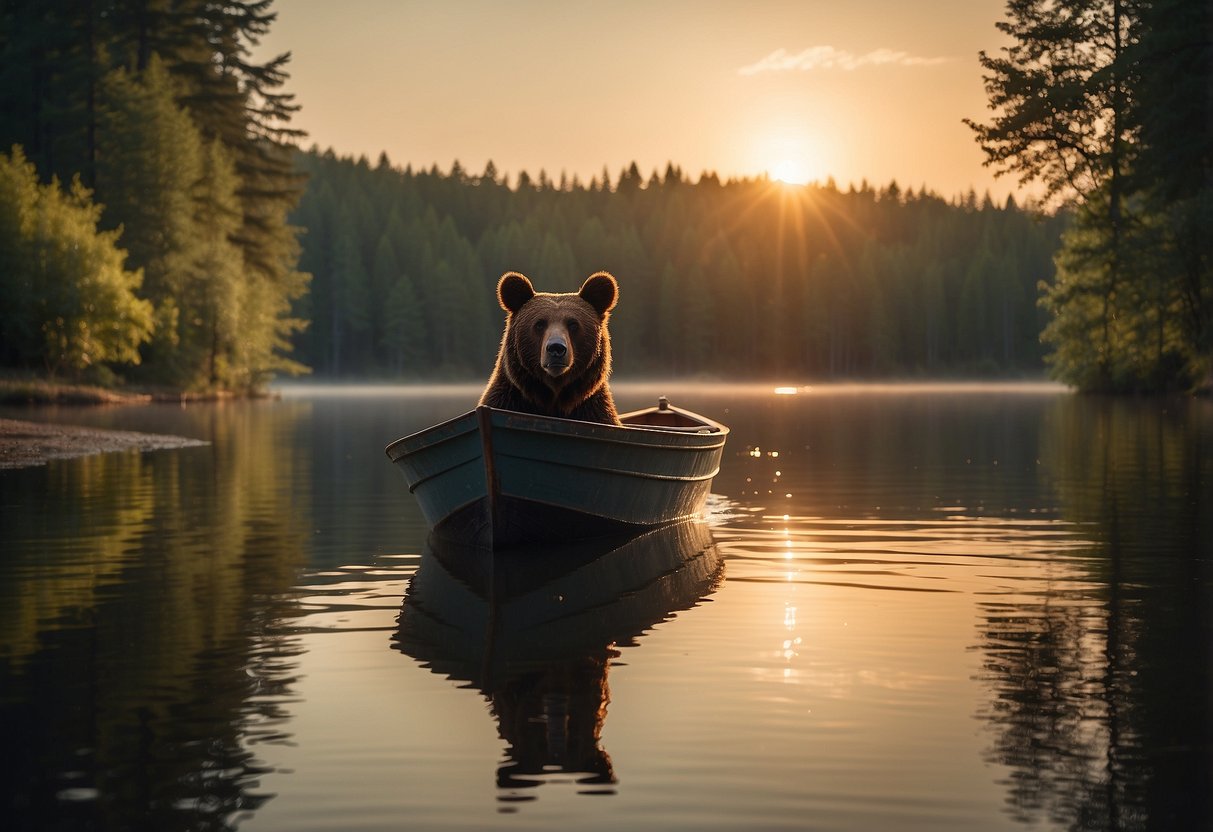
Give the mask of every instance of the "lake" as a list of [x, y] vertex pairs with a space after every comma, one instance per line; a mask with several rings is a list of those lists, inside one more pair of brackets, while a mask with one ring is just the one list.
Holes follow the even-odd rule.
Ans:
[[0, 415], [190, 436], [210, 441], [202, 448], [95, 456], [0, 473], [0, 728], [6, 830], [307, 830], [612, 829], [677, 830], [1209, 830], [1213, 819], [1213, 402], [1083, 398], [1049, 385], [736, 387], [617, 385], [620, 410], [648, 406], [660, 393], [733, 429], [704, 519], [622, 544], [501, 567], [514, 601], [490, 604], [476, 586], [477, 566], [431, 543], [414, 500], [382, 451], [389, 441], [471, 408], [479, 387], [283, 387], [275, 400], [179, 406], [6, 410]]

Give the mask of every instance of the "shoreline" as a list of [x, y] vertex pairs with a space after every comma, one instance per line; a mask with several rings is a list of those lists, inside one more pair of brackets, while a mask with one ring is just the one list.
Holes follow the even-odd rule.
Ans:
[[202, 446], [210, 443], [201, 440], [171, 435], [153, 434], [0, 418], [0, 470], [43, 466], [52, 460], [69, 459], [104, 453], [133, 450], [141, 452]]
[[206, 402], [265, 398], [271, 395], [267, 390], [240, 393], [224, 390], [195, 392], [161, 388], [116, 389], [95, 385], [51, 381], [46, 379], [6, 377], [0, 374], [0, 405], [17, 406], [57, 405], [78, 406]]

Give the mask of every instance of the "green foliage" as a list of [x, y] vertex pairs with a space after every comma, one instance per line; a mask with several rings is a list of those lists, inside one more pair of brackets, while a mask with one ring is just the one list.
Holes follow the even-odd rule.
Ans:
[[184, 271], [180, 303], [187, 313], [178, 325], [177, 378], [186, 385], [219, 388], [240, 388], [239, 379], [233, 373], [240, 365], [231, 358], [240, 336], [240, 311], [246, 304], [246, 282], [244, 278], [242, 253], [233, 240], [241, 224], [240, 202], [236, 194], [240, 182], [229, 153], [218, 139], [213, 139], [200, 150], [201, 178], [193, 190], [195, 231], [193, 260]]
[[496, 354], [503, 319], [493, 290], [505, 270], [523, 271], [547, 291], [574, 291], [591, 272], [608, 269], [621, 280], [621, 305], [611, 314], [616, 369], [622, 374], [811, 377], [1038, 372], [1042, 369], [1034, 286], [1049, 277], [1062, 219], [971, 198], [950, 202], [926, 192], [862, 188], [840, 193], [833, 185], [793, 188], [764, 180], [721, 181], [708, 173], [692, 184], [671, 164], [663, 177], [644, 178], [633, 164], [621, 173], [622, 190], [611, 190], [607, 174], [587, 186], [524, 175], [513, 189], [490, 176], [393, 169], [382, 157], [377, 165], [313, 151], [296, 157], [310, 184], [291, 220], [306, 229], [301, 262], [314, 274], [310, 294], [295, 307], [314, 324], [296, 339], [296, 354], [322, 374], [437, 378], [486, 376]]
[[[285, 221], [302, 188], [284, 143], [300, 135], [287, 125], [296, 105], [280, 89], [285, 82], [285, 54], [263, 64], [251, 60], [250, 51], [274, 20], [270, 0], [171, 3], [112, 0], [82, 4], [66, 0], [6, 4], [0, 17], [0, 141], [23, 144], [43, 177], [67, 180], [77, 175], [95, 187], [102, 227], [120, 233], [132, 263], [145, 275], [141, 294], [152, 303], [157, 324], [155, 339], [143, 349], [139, 378], [184, 389], [222, 388], [241, 390], [262, 386], [275, 372], [303, 372], [305, 367], [284, 357], [303, 322], [292, 315], [291, 305], [306, 291], [307, 275], [298, 271], [297, 229]], [[29, 360], [10, 350], [2, 358], [7, 363]]]
[[1140, 126], [1140, 138], [1132, 181], [1158, 231], [1152, 250], [1159, 272], [1168, 274], [1179, 300], [1179, 314], [1188, 361], [1185, 370], [1204, 389], [1213, 389], [1213, 232], [1213, 101], [1213, 5], [1183, 0], [1153, 0], [1140, 8], [1142, 34], [1128, 56], [1141, 70], [1134, 87], [1134, 119]]
[[102, 82], [96, 179], [98, 196], [105, 206], [102, 222], [120, 231], [132, 264], [144, 270], [143, 296], [151, 301], [157, 312], [156, 334], [146, 353], [148, 376], [157, 381], [188, 387], [195, 381], [190, 364], [195, 345], [181, 337], [195, 317], [186, 290], [199, 255], [201, 226], [195, 215], [194, 184], [202, 182], [202, 141], [189, 115], [176, 103], [173, 85], [162, 63], [156, 58], [138, 75], [121, 69], [109, 73]]
[[52, 375], [64, 370], [74, 375], [112, 363], [139, 363], [138, 346], [149, 338], [152, 330], [152, 306], [134, 295], [141, 282], [141, 273], [124, 269], [125, 253], [117, 247], [117, 233], [96, 230], [100, 209], [92, 203], [90, 193], [76, 180], [67, 194], [54, 182], [39, 186], [34, 167], [18, 147], [9, 155], [0, 155], [0, 333], [6, 360], [26, 363], [41, 361]]
[[1179, 0], [1079, 0], [1065, 4], [1043, 0], [1013, 0], [999, 29], [1013, 38], [1001, 58], [981, 54], [993, 117], [987, 125], [970, 122], [992, 165], [1044, 183], [1049, 193], [1075, 202], [1078, 218], [1058, 255], [1057, 283], [1044, 285], [1043, 309], [1051, 316], [1043, 337], [1053, 350], [1048, 360], [1055, 374], [1085, 390], [1159, 391], [1213, 386], [1213, 213], [1213, 97], [1213, 5]]
[[1022, 182], [1037, 180], [1045, 185], [1050, 196], [1090, 193], [1106, 185], [1110, 178], [1123, 170], [1125, 149], [1131, 129], [1126, 117], [1128, 106], [1122, 65], [1117, 63], [1131, 39], [1132, 19], [1123, 8], [1124, 0], [1012, 0], [1007, 5], [1007, 17], [995, 25], [1011, 42], [996, 55], [980, 54], [992, 116], [988, 124], [966, 119], [986, 153], [987, 163], [1018, 174]]
[[1066, 231], [1057, 260], [1058, 268], [1055, 283], [1042, 285], [1041, 305], [1051, 314], [1042, 338], [1054, 348], [1047, 359], [1055, 376], [1082, 389], [1115, 392], [1147, 392], [1191, 385], [1196, 380], [1188, 374], [1200, 361], [1194, 345], [1185, 335], [1182, 284], [1176, 272], [1156, 259], [1165, 248], [1157, 240], [1167, 233], [1164, 220], [1144, 216], [1134, 227], [1121, 270], [1114, 270], [1107, 259], [1108, 230], [1096, 211], [1079, 210], [1073, 226]]

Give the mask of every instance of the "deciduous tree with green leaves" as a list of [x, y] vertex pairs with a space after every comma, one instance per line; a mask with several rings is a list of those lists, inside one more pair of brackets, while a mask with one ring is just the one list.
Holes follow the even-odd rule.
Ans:
[[151, 303], [136, 296], [142, 277], [140, 272], [124, 268], [126, 253], [117, 247], [118, 232], [97, 230], [100, 209], [77, 178], [66, 193], [56, 180], [40, 186], [34, 167], [17, 147], [8, 155], [0, 154], [0, 342], [7, 357], [23, 362], [40, 361], [52, 376], [64, 372], [78, 378], [87, 371], [107, 371], [107, 364], [140, 362], [139, 346], [148, 340], [153, 328]]
[[103, 227], [122, 230], [132, 263], [145, 271], [144, 294], [153, 303], [159, 324], [155, 341], [144, 350], [143, 378], [178, 387], [256, 388], [274, 372], [299, 372], [305, 368], [286, 357], [292, 336], [305, 324], [291, 310], [307, 287], [307, 276], [298, 270], [297, 230], [285, 220], [302, 191], [302, 180], [292, 164], [290, 143], [301, 135], [288, 124], [297, 107], [285, 92], [287, 53], [264, 62], [252, 59], [252, 49], [273, 23], [272, 0], [91, 0], [17, 0], [0, 5], [0, 145], [24, 144], [43, 181], [79, 177], [95, 190]]

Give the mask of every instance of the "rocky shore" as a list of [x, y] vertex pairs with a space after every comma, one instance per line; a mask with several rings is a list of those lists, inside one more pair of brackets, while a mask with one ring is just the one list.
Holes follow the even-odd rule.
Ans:
[[64, 459], [114, 451], [133, 450], [145, 451], [180, 448], [208, 444], [200, 440], [168, 435], [162, 435], [25, 421], [0, 418], [0, 469], [43, 465], [53, 459]]

